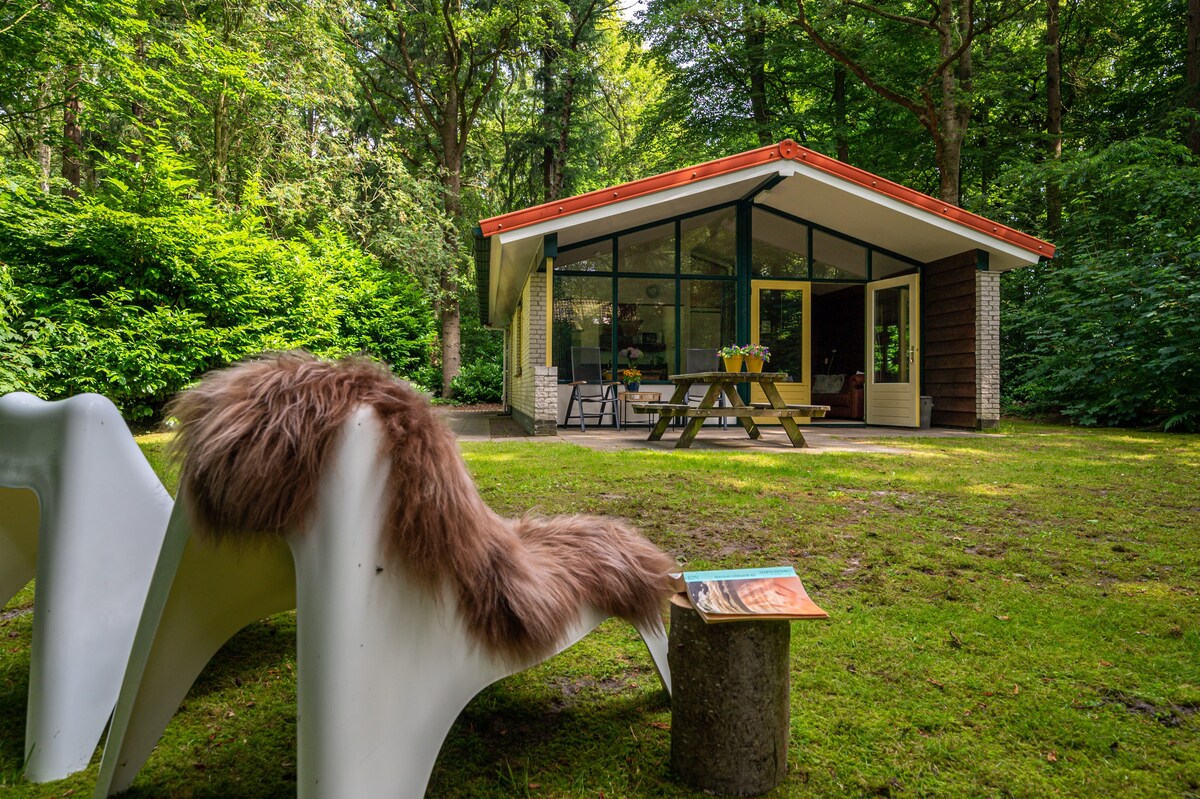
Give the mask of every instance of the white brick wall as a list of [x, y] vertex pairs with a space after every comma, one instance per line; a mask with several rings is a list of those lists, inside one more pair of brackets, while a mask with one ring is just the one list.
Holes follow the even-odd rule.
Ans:
[[1000, 418], [1000, 273], [976, 271], [976, 384], [977, 390], [976, 411], [978, 427], [994, 427]]
[[[557, 368], [545, 366], [547, 349], [546, 326], [546, 273], [533, 273], [523, 291], [521, 303], [522, 312], [519, 320], [514, 318], [513, 323], [521, 326], [520, 334], [521, 352], [513, 353], [510, 368], [511, 389], [509, 402], [514, 418], [528, 431], [537, 435], [555, 435], [557, 431]], [[520, 366], [520, 375], [516, 374], [518, 361]]]

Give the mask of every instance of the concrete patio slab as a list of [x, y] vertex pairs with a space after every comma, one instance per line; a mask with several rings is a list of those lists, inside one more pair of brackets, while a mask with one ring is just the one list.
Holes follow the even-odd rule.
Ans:
[[[924, 429], [806, 425], [801, 428], [809, 447], [793, 448], [781, 427], [761, 426], [762, 439], [750, 440], [741, 427], [722, 430], [714, 424], [703, 429], [687, 451], [793, 452], [799, 454], [818, 454], [828, 452], [865, 452], [902, 454], [908, 450], [892, 441], [886, 444], [878, 443], [884, 439], [968, 438], [998, 434], [941, 428]], [[644, 427], [627, 427], [619, 431], [610, 427], [592, 428], [584, 432], [575, 427], [559, 427], [557, 436], [528, 436], [507, 416], [493, 412], [452, 411], [447, 412], [447, 423], [460, 441], [518, 440], [534, 443], [568, 443], [603, 451], [618, 451], [635, 449], [673, 452], [680, 430], [669, 430], [660, 441], [647, 441], [649, 430]]]

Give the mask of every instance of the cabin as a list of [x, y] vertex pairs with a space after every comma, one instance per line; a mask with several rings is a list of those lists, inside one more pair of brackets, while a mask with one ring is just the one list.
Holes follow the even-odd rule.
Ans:
[[505, 402], [515, 420], [531, 434], [556, 434], [570, 393], [572, 347], [599, 347], [606, 372], [613, 374], [628, 362], [621, 353], [631, 347], [641, 351], [642, 390], [660, 388], [669, 394], [668, 375], [686, 371], [685, 352], [705, 348], [715, 351], [727, 344], [762, 344], [771, 348], [769, 370], [787, 372], [791, 381], [779, 386], [786, 401], [808, 405], [850, 390], [862, 391], [861, 402], [846, 405], [840, 423], [908, 427], [920, 426], [922, 404], [932, 403], [932, 425], [976, 429], [993, 427], [999, 419], [999, 344], [1000, 274], [1053, 257], [1054, 245], [788, 141], [659, 175], [482, 220], [476, 230], [477, 290], [484, 324], [505, 333]]

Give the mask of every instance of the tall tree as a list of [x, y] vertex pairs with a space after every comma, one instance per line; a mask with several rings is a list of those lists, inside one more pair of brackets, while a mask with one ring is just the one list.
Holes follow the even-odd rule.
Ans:
[[[515, 55], [521, 43], [522, 25], [533, 27], [531, 9], [498, 0], [470, 3], [459, 0], [418, 0], [402, 5], [393, 0], [368, 1], [360, 7], [362, 23], [348, 32], [362, 56], [358, 75], [368, 104], [380, 126], [407, 139], [411, 162], [428, 166], [428, 157], [442, 185], [444, 212], [453, 219], [462, 218], [463, 170], [469, 139], [478, 121], [482, 107], [496, 87], [504, 57]], [[461, 365], [459, 289], [467, 272], [468, 258], [462, 257], [451, 267], [438, 269], [436, 306], [441, 328], [442, 395], [448, 398]], [[447, 244], [461, 250], [460, 232], [451, 232], [455, 239]]]
[[[1060, 160], [1062, 153], [1062, 105], [1059, 15], [1060, 7], [1059, 0], [1047, 0], [1046, 9], [1046, 117], [1047, 146], [1049, 157], [1053, 160]], [[1053, 178], [1046, 183], [1047, 231], [1053, 237], [1061, 226], [1062, 204], [1061, 189]]]
[[1187, 22], [1186, 67], [1186, 104], [1191, 113], [1191, 118], [1186, 139], [1187, 145], [1193, 154], [1200, 156], [1200, 0], [1189, 0]]
[[1017, 15], [1030, 5], [1030, 0], [999, 0], [990, 4], [973, 0], [930, 0], [926, 3], [893, 2], [896, 11], [856, 0], [840, 0], [825, 9], [835, 14], [849, 15], [852, 9], [871, 18], [873, 28], [883, 29], [890, 24], [908, 32], [899, 39], [912, 40], [915, 33], [919, 49], [905, 48], [903, 55], [921, 65], [907, 74], [888, 73], [887, 67], [873, 57], [870, 49], [837, 33], [823, 33], [817, 26], [827, 21], [809, 15], [813, 0], [798, 0], [796, 22], [819, 48], [843, 65], [876, 94], [912, 113], [932, 139], [939, 176], [939, 197], [948, 203], [959, 204], [961, 191], [960, 174], [963, 146], [973, 112], [975, 71], [973, 60], [975, 39]]
[[617, 11], [617, 0], [564, 0], [559, 20], [549, 26], [540, 47], [539, 81], [541, 85], [543, 106], [542, 125], [542, 155], [543, 201], [549, 201], [562, 196], [572, 138], [580, 135], [573, 122], [577, 116], [577, 103], [593, 94], [597, 80], [597, 48], [603, 40], [604, 26], [613, 20]]

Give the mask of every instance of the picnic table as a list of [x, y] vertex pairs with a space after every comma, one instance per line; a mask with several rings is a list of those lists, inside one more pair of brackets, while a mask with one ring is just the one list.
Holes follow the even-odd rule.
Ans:
[[[830, 408], [826, 405], [788, 405], [780, 395], [775, 383], [788, 381], [789, 375], [783, 372], [741, 372], [713, 371], [673, 375], [668, 378], [675, 386], [671, 399], [664, 403], [644, 403], [631, 406], [639, 413], [656, 413], [660, 416], [649, 436], [650, 441], [659, 441], [673, 418], [681, 417], [689, 419], [674, 448], [689, 448], [707, 418], [736, 417], [751, 439], [760, 439], [762, 434], [753, 418], [778, 418], [794, 447], [807, 447], [806, 442], [796, 422], [797, 417], [823, 417]], [[768, 402], [745, 404], [735, 388], [738, 383], [759, 383]], [[688, 390], [696, 384], [707, 384], [708, 388], [698, 407], [687, 402]], [[713, 407], [721, 393], [728, 399], [729, 407]]]

